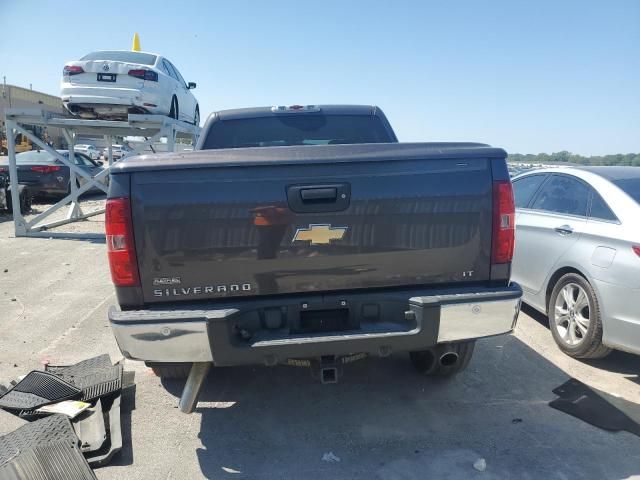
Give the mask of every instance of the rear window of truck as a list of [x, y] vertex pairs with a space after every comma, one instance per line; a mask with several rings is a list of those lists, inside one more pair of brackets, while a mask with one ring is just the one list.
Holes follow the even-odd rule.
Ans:
[[290, 115], [278, 115], [263, 117], [223, 120], [212, 124], [202, 149], [215, 149], [276, 146], [381, 143], [388, 143], [393, 141], [379, 117], [370, 115], [329, 115], [307, 114], [294, 114]]

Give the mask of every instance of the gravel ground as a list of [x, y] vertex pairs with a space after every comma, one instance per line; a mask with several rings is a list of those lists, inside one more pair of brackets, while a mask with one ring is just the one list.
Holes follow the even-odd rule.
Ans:
[[[126, 369], [135, 373], [135, 401], [127, 401], [123, 410], [125, 448], [110, 465], [95, 471], [99, 479], [220, 478], [279, 479], [287, 478], [344, 479], [504, 478], [601, 479], [640, 478], [640, 439], [626, 432], [608, 433], [548, 407], [547, 402], [555, 397], [551, 390], [571, 377], [640, 405], [640, 357], [618, 352], [599, 362], [578, 362], [558, 352], [542, 317], [528, 310], [521, 317], [515, 334], [479, 341], [469, 369], [451, 381], [436, 381], [415, 375], [406, 357], [398, 354], [390, 359], [366, 359], [348, 366], [338, 385], [319, 385], [306, 370], [293, 367], [213, 368], [195, 414], [185, 416], [176, 409], [182, 382], [162, 382], [140, 362], [126, 361]], [[114, 301], [103, 240], [13, 239], [13, 223], [0, 216], [0, 379], [10, 379], [41, 366], [42, 362], [68, 363], [106, 352], [115, 360], [120, 355], [107, 323], [107, 309]], [[0, 410], [0, 434], [16, 429], [23, 421]], [[77, 224], [81, 228], [103, 228], [99, 218]], [[472, 464], [484, 458], [487, 470], [480, 472]]]

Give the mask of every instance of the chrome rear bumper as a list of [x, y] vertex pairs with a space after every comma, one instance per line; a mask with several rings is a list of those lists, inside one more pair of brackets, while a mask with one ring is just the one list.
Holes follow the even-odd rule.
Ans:
[[205, 309], [120, 311], [112, 306], [109, 312], [109, 320], [120, 349], [125, 357], [154, 362], [213, 362], [218, 365], [254, 364], [259, 363], [274, 364], [293, 358], [317, 357], [323, 355], [343, 355], [362, 352], [383, 356], [399, 351], [408, 351], [431, 347], [436, 344], [475, 339], [509, 333], [514, 329], [518, 316], [522, 291], [516, 283], [507, 287], [494, 289], [486, 288], [479, 291], [442, 290], [441, 294], [405, 296], [405, 307], [415, 325], [402, 329], [382, 331], [374, 329], [350, 332], [333, 332], [303, 336], [298, 335], [276, 339], [256, 341], [245, 345], [238, 345], [232, 337], [235, 319], [246, 310], [246, 304], [238, 304], [238, 308]]

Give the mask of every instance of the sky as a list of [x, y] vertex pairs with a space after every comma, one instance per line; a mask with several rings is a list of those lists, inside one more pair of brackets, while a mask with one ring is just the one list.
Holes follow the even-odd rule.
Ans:
[[197, 81], [196, 94], [203, 117], [213, 111], [235, 107], [301, 104], [376, 104], [384, 110], [401, 141], [477, 141], [499, 146], [512, 153], [536, 153], [566, 150], [584, 155], [640, 152], [640, 0], [522, 1], [503, 0], [463, 1], [345, 1], [248, 1], [242, 0], [161, 2], [157, 0], [57, 1], [0, 0], [0, 76], [10, 83], [57, 95], [63, 64], [96, 50], [129, 49], [134, 31], [140, 34], [142, 50], [164, 55], [174, 63], [187, 81]]

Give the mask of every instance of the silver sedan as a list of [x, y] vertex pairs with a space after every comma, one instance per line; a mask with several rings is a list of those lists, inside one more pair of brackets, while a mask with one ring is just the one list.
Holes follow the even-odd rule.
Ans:
[[512, 279], [523, 287], [525, 302], [549, 317], [550, 330], [558, 346], [568, 355], [578, 358], [601, 358], [615, 348], [640, 355], [640, 167], [566, 167], [528, 172], [513, 179], [516, 208], [516, 243]]

